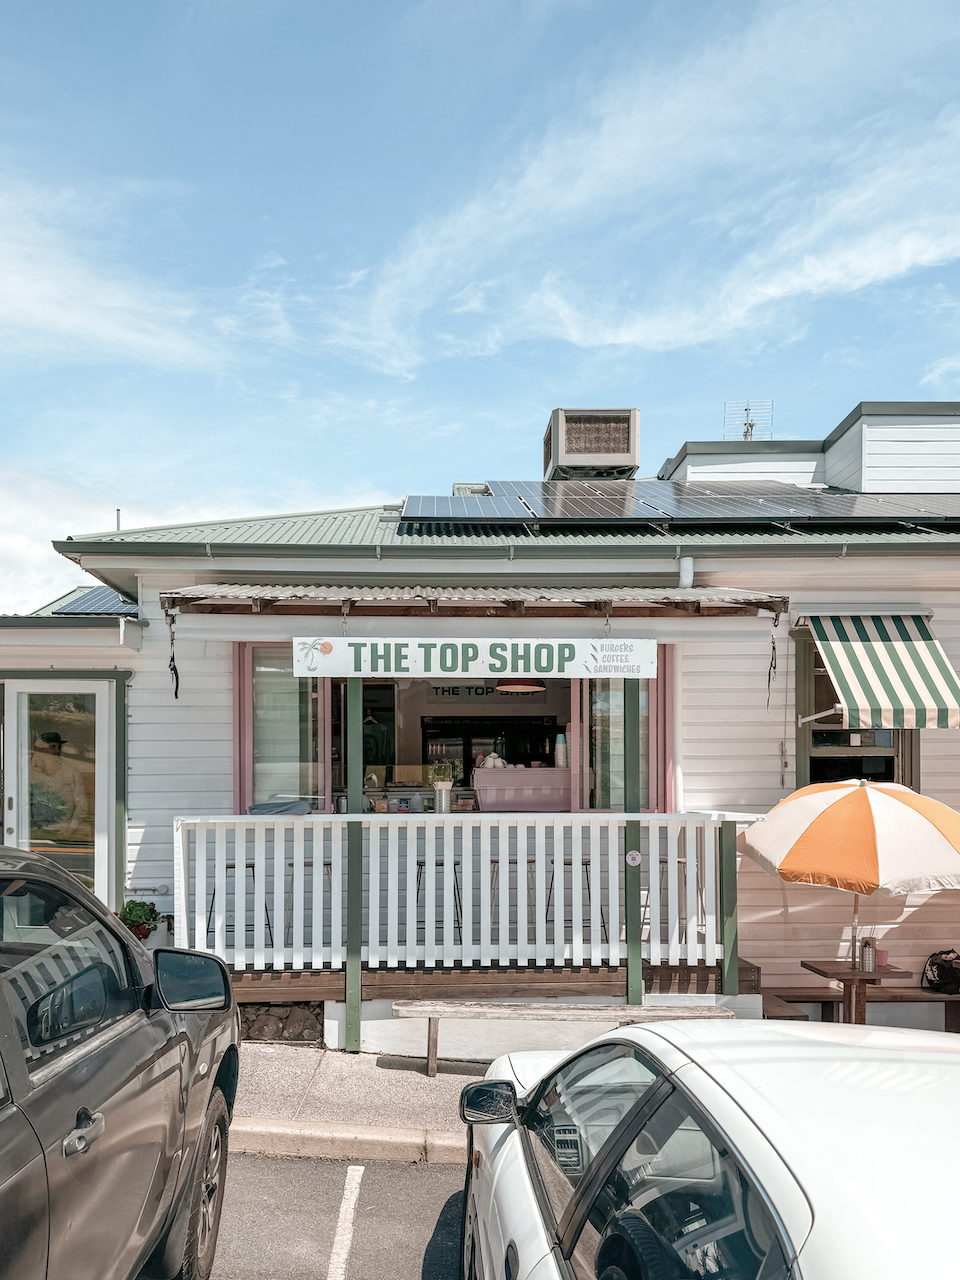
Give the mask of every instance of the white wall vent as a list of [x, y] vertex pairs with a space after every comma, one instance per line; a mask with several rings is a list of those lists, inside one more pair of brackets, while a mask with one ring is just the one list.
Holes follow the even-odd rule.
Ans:
[[633, 478], [639, 466], [639, 412], [636, 408], [624, 409], [555, 409], [551, 415], [544, 439], [544, 479], [609, 478]]

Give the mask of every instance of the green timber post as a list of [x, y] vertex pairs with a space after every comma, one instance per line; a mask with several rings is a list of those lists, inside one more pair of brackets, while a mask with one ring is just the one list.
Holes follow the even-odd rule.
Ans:
[[719, 843], [719, 872], [721, 935], [723, 950], [721, 987], [723, 995], [739, 995], [738, 923], [737, 902], [737, 830], [735, 822], [725, 821], [720, 824]]
[[[643, 1004], [643, 985], [641, 947], [642, 929], [641, 904], [641, 822], [628, 820], [625, 825], [624, 868], [624, 915], [627, 971], [626, 996], [628, 1004]], [[624, 712], [624, 808], [627, 813], [638, 813], [641, 807], [641, 682], [637, 679], [623, 679]]]
[[347, 881], [345, 1050], [358, 1054], [361, 1046], [361, 951], [362, 929], [362, 823], [361, 819], [363, 796], [363, 683], [361, 678], [351, 678], [346, 681], [347, 688], [346, 725], [347, 731], [346, 762], [348, 813], [352, 816], [347, 825]]
[[[816, 652], [812, 638], [798, 634], [795, 638], [795, 703], [798, 720], [814, 713], [814, 672]], [[796, 763], [795, 784], [796, 790], [810, 784], [810, 755], [813, 724], [809, 722], [796, 727]]]

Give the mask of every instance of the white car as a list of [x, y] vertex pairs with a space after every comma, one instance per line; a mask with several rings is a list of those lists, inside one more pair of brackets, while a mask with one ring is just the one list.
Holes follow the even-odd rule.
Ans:
[[953, 1176], [960, 1150], [960, 1036], [877, 1027], [789, 1022], [688, 1020], [622, 1028], [570, 1054], [524, 1052], [503, 1056], [461, 1094], [461, 1115], [470, 1128], [462, 1250], [463, 1280], [801, 1280], [922, 1280], [960, 1276], [960, 1235], [953, 1214]]

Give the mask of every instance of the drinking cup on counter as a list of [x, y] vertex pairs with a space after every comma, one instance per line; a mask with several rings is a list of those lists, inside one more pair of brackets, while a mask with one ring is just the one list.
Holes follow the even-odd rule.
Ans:
[[884, 966], [888, 964], [889, 960], [889, 951], [885, 949], [876, 948], [876, 964], [879, 966]]

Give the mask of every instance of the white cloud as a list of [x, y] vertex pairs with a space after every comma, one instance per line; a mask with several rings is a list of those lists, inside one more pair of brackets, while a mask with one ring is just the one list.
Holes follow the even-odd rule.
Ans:
[[110, 223], [123, 192], [79, 192], [75, 190], [51, 190], [8, 179], [0, 195], [0, 342], [7, 357], [37, 356], [62, 360], [131, 360], [161, 367], [204, 368], [218, 364], [223, 357], [198, 298], [166, 288], [109, 259]]
[[484, 189], [412, 230], [395, 254], [332, 299], [329, 346], [407, 378], [425, 359], [455, 352], [490, 353], [511, 340], [554, 336], [584, 347], [628, 345], [661, 350], [714, 340], [769, 322], [781, 303], [850, 292], [960, 257], [960, 152], [952, 66], [960, 32], [956, 13], [938, 0], [922, 2], [910, 12], [887, 2], [761, 4], [741, 29], [658, 65], [640, 60], [629, 74], [619, 73], [570, 107], [568, 115], [510, 159]]
[[[78, 585], [95, 585], [95, 580], [53, 550], [50, 541], [63, 538], [75, 527], [114, 527], [114, 509], [119, 503], [113, 495], [98, 493], [32, 473], [5, 468], [4, 477], [4, 500], [0, 507], [0, 613], [24, 613], [32, 611]], [[155, 515], [147, 507], [127, 511], [130, 518], [150, 521]]]
[[204, 498], [166, 506], [131, 502], [119, 490], [94, 489], [57, 481], [33, 471], [6, 468], [4, 474], [4, 499], [0, 506], [0, 613], [29, 613], [79, 585], [95, 585], [97, 580], [53, 550], [51, 542], [115, 529], [115, 509], [121, 506], [121, 520], [124, 530], [197, 521], [219, 520], [300, 510], [325, 510], [374, 505], [396, 500], [396, 494], [357, 481], [322, 491], [311, 489], [308, 482], [286, 486], [283, 500], [265, 504], [261, 492], [254, 497], [240, 490], [205, 493]]
[[312, 305], [282, 272], [287, 262], [274, 251], [261, 255], [240, 285], [215, 291], [183, 287], [176, 290], [133, 268], [125, 259], [117, 234], [128, 206], [158, 194], [148, 184], [128, 183], [84, 189], [54, 189], [0, 174], [0, 359], [22, 365], [24, 358], [37, 358], [52, 363], [109, 362], [142, 364], [159, 370], [220, 372], [250, 358], [254, 347], [262, 345], [291, 349], [300, 345], [295, 326]]

